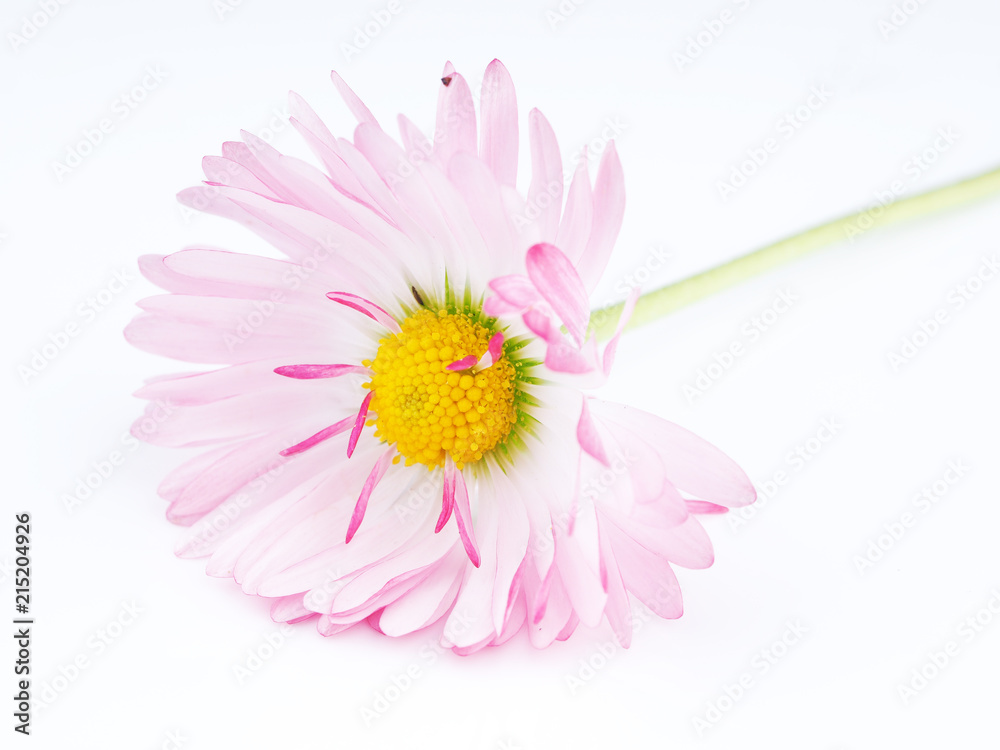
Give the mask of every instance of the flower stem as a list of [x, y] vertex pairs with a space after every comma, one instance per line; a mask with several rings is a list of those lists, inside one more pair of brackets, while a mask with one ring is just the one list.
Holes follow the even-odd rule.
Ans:
[[[792, 261], [820, 248], [852, 237], [863, 232], [961, 205], [1000, 191], [1000, 167], [979, 176], [896, 201], [881, 207], [876, 206], [835, 220], [782, 240], [690, 277], [642, 295], [626, 328], [632, 329], [650, 322], [781, 264]], [[592, 330], [599, 339], [607, 339], [612, 335], [623, 307], [623, 302], [596, 310], [592, 315]]]

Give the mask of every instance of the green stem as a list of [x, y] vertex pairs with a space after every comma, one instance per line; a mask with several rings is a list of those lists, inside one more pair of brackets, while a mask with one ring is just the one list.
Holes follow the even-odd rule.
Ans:
[[[876, 206], [835, 220], [752, 252], [706, 271], [642, 295], [627, 327], [631, 329], [648, 323], [781, 264], [795, 260], [813, 251], [877, 227], [883, 227], [915, 217], [926, 215], [964, 204], [1000, 191], [1000, 167], [979, 176], [896, 201], [883, 207]], [[615, 328], [624, 303], [619, 303], [595, 311], [592, 315], [592, 330], [600, 340], [610, 338]]]

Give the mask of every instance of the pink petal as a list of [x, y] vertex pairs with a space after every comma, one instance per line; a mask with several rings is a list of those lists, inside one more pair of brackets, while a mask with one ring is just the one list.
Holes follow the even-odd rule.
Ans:
[[486, 165], [471, 153], [458, 153], [448, 163], [447, 173], [450, 180], [463, 197], [466, 206], [490, 254], [497, 259], [510, 259], [514, 257], [516, 236], [500, 186]]
[[527, 206], [538, 211], [539, 217], [537, 221], [543, 241], [556, 243], [563, 196], [563, 173], [561, 157], [555, 135], [549, 123], [536, 108], [529, 113], [529, 132], [532, 161], [532, 176], [527, 195]]
[[152, 401], [159, 399], [172, 405], [183, 406], [202, 405], [227, 399], [237, 393], [256, 392], [272, 389], [284, 391], [297, 387], [289, 381], [273, 377], [276, 360], [258, 360], [250, 363], [235, 365], [200, 373], [178, 374], [149, 381], [134, 393], [136, 397]]
[[[324, 425], [324, 415], [316, 411], [316, 395], [307, 388], [279, 388], [264, 392], [237, 392], [230, 397], [209, 403], [190, 407], [156, 403], [148, 404], [144, 414], [133, 423], [132, 434], [137, 438], [151, 444], [174, 447], [193, 447], [231, 441], [257, 435], [310, 433]], [[343, 394], [329, 393], [326, 397], [326, 402], [332, 414], [340, 414], [344, 407]], [[261, 395], [267, 400], [266, 408], [262, 408]]]
[[[158, 256], [143, 256], [140, 260], [140, 269], [147, 278], [168, 291], [179, 293], [266, 300], [278, 297], [279, 301], [312, 304], [317, 292], [325, 292], [320, 271], [313, 277], [298, 263], [212, 249], [190, 248], [160, 258], [159, 265], [152, 261]], [[291, 289], [288, 278], [295, 278], [300, 282], [297, 289]]]
[[589, 319], [589, 302], [587, 293], [574, 267], [567, 257], [555, 245], [540, 243], [531, 247], [528, 251], [526, 260], [528, 276], [538, 291], [552, 307], [578, 345], [583, 343]]
[[573, 263], [578, 263], [585, 250], [591, 230], [593, 209], [592, 195], [588, 171], [588, 162], [585, 149], [579, 158], [570, 187], [554, 244], [560, 248]]
[[413, 589], [385, 608], [379, 623], [383, 633], [392, 636], [403, 635], [425, 627], [443, 616], [452, 605], [458, 593], [462, 580], [464, 571], [468, 564], [467, 558], [460, 545], [455, 545], [452, 552], [435, 567], [433, 571], [421, 585]]
[[663, 618], [674, 619], [681, 617], [683, 613], [683, 606], [680, 585], [668, 561], [633, 541], [613, 524], [609, 524], [603, 529], [607, 534], [613, 546], [615, 558], [625, 587], [656, 614]]
[[685, 522], [669, 528], [657, 527], [625, 518], [606, 509], [602, 509], [601, 513], [611, 520], [618, 529], [647, 550], [671, 562], [686, 568], [695, 569], [709, 568], [714, 563], [714, 552], [709, 537], [695, 516], [691, 515]]
[[411, 120], [404, 115], [399, 114], [397, 118], [404, 149], [409, 155], [418, 154], [427, 155], [431, 153], [432, 149], [432, 145], [430, 140], [423, 133]]
[[454, 472], [449, 472], [446, 468], [443, 485], [442, 507], [434, 529], [435, 533], [439, 533], [447, 523], [451, 516], [454, 509], [455, 503], [456, 481]]
[[489, 339], [487, 351], [477, 364], [477, 369], [488, 369], [500, 359], [502, 355], [504, 338], [503, 332], [498, 331]]
[[642, 434], [627, 429], [617, 424], [607, 424], [606, 428], [619, 447], [619, 456], [622, 456], [631, 479], [632, 495], [636, 503], [643, 504], [658, 502], [663, 509], [669, 508], [668, 517], [670, 526], [687, 520], [688, 512], [682, 498], [669, 481], [665, 465], [661, 459], [658, 447], [650, 443]]
[[445, 366], [448, 371], [458, 371], [472, 369], [476, 372], [489, 368], [501, 357], [504, 338], [503, 332], [497, 332], [489, 340], [487, 351], [478, 360], [474, 355], [470, 355]]
[[603, 273], [622, 224], [625, 205], [625, 194], [624, 179], [621, 164], [613, 141], [610, 141], [603, 153], [596, 180], [593, 201], [594, 209], [592, 226], [586, 248], [577, 264], [581, 279], [588, 290], [592, 290], [597, 284]]
[[369, 391], [363, 401], [355, 421], [348, 444], [347, 451], [348, 459], [352, 456], [367, 418], [368, 411], [368, 407], [374, 395], [374, 391]]
[[603, 355], [603, 371], [606, 376], [610, 375], [620, 337], [632, 315], [636, 304], [640, 296], [640, 291], [639, 287], [633, 287], [626, 299], [614, 334], [605, 348]]
[[607, 592], [603, 587], [600, 574], [588, 561], [576, 537], [570, 537], [560, 533], [556, 551], [556, 558], [560, 577], [574, 610], [583, 622], [590, 627], [596, 627], [601, 621], [607, 600]]
[[274, 369], [275, 373], [289, 378], [300, 379], [315, 379], [332, 378], [351, 373], [371, 373], [367, 367], [343, 364], [313, 365], [298, 365], [281, 366]]
[[499, 60], [495, 59], [488, 65], [483, 79], [480, 102], [482, 122], [479, 156], [490, 167], [498, 182], [512, 186], [516, 183], [518, 144], [518, 129], [516, 95], [509, 73]]
[[532, 622], [529, 618], [529, 627], [528, 631], [531, 643], [537, 648], [547, 647], [563, 633], [565, 629], [571, 627], [574, 615], [571, 603], [561, 580], [557, 576], [550, 587], [546, 597], [546, 604], [544, 612], [539, 620]]
[[346, 535], [346, 543], [351, 542], [364, 517], [371, 494], [384, 475], [395, 453], [395, 448], [390, 448], [382, 454], [372, 469], [362, 489], [351, 517]]
[[291, 456], [305, 451], [319, 443], [343, 432], [350, 426], [355, 419], [348, 417], [324, 429], [303, 441], [295, 445], [280, 452], [280, 456]]
[[727, 513], [729, 509], [723, 506], [718, 505], [709, 502], [696, 500], [686, 500], [685, 503], [689, 511], [694, 514], [720, 514]]
[[483, 311], [486, 316], [497, 318], [507, 315], [511, 315], [519, 313], [523, 308], [510, 304], [498, 296], [494, 295], [486, 298], [483, 307]]
[[202, 167], [209, 184], [225, 185], [251, 191], [272, 199], [279, 197], [246, 166], [236, 161], [224, 157], [214, 156], [205, 156], [202, 161]]
[[496, 504], [499, 514], [496, 539], [496, 556], [497, 564], [493, 589], [492, 613], [494, 629], [499, 635], [504, 628], [504, 621], [509, 618], [519, 589], [518, 572], [524, 563], [530, 536], [529, 520], [522, 499], [506, 475], [499, 472], [492, 478], [494, 497], [485, 499]]
[[574, 374], [582, 374], [592, 372], [597, 369], [597, 358], [596, 343], [592, 337], [582, 349], [576, 349], [567, 343], [561, 342], [550, 345], [547, 350], [545, 360], [546, 367], [555, 372], [562, 372]]
[[[227, 453], [207, 466], [194, 464], [199, 471], [195, 477], [187, 476], [188, 480], [172, 498], [167, 511], [167, 518], [175, 523], [188, 525], [220, 505], [259, 476], [274, 470], [281, 470], [285, 462], [275, 458], [277, 448], [275, 435], [238, 442], [235, 447], [226, 445]], [[163, 489], [170, 490], [170, 484], [159, 488], [160, 494], [166, 496]], [[219, 455], [214, 451], [209, 451], [206, 455], [214, 458]], [[187, 464], [183, 468], [193, 468]]]
[[517, 274], [513, 275], [503, 276], [491, 280], [488, 285], [499, 297], [519, 310], [530, 307], [541, 299], [539, 292], [526, 276]]
[[394, 317], [384, 309], [372, 302], [356, 295], [345, 292], [330, 292], [326, 295], [329, 299], [356, 310], [364, 314], [382, 325], [393, 333], [398, 333], [402, 330]]
[[588, 397], [584, 396], [582, 400], [582, 408], [577, 427], [577, 440], [583, 450], [606, 466], [611, 466], [605, 447], [588, 409]]
[[[497, 555], [496, 548], [499, 523], [499, 503], [492, 497], [488, 487], [484, 483], [477, 498], [477, 530], [482, 553], [476, 552], [472, 566], [467, 564], [461, 588], [453, 610], [444, 626], [442, 641], [450, 646], [468, 648], [487, 643], [497, 636], [493, 616], [494, 597], [497, 580]], [[456, 477], [456, 483], [462, 481]], [[481, 567], [475, 563], [481, 562]]]
[[348, 85], [344, 81], [338, 73], [331, 71], [331, 78], [338, 91], [352, 113], [359, 122], [364, 123], [370, 123], [377, 126], [379, 125], [370, 111]]
[[291, 623], [296, 623], [314, 617], [316, 613], [313, 612], [304, 606], [303, 602], [304, 596], [301, 594], [297, 594], [274, 599], [270, 611], [271, 618], [274, 622]]
[[598, 525], [598, 541], [602, 567], [606, 571], [602, 579], [605, 584], [608, 596], [605, 608], [605, 614], [618, 642], [626, 649], [631, 645], [633, 616], [630, 603], [614, 552], [608, 530], [610, 523], [599, 518]]
[[591, 403], [592, 414], [602, 421], [618, 424], [634, 433], [639, 434], [651, 445], [655, 446], [666, 469], [667, 478], [677, 489], [696, 498], [731, 507], [739, 507], [752, 503], [756, 497], [756, 491], [744, 471], [722, 451], [698, 436], [679, 426], [643, 411], [622, 405], [596, 400]]
[[446, 168], [454, 154], [463, 151], [476, 156], [476, 119], [475, 108], [468, 84], [460, 74], [456, 73], [450, 63], [446, 67], [442, 77], [442, 84], [439, 90], [436, 125], [434, 134], [435, 154], [442, 166]]
[[553, 322], [549, 314], [536, 307], [524, 312], [522, 319], [526, 326], [542, 340], [553, 346], [569, 348], [575, 350], [566, 343], [558, 325]]
[[445, 369], [449, 371], [459, 371], [468, 369], [474, 366], [478, 361], [476, 355], [469, 355], [461, 359], [448, 364]]
[[467, 554], [473, 565], [478, 568], [481, 562], [472, 522], [469, 494], [463, 473], [455, 467], [449, 456], [449, 461], [446, 465], [446, 475], [451, 472], [455, 489], [454, 496], [455, 514], [460, 537]]

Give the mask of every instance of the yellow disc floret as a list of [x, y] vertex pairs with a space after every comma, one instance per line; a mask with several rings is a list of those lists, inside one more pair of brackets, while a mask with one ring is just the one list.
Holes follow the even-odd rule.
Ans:
[[369, 409], [377, 414], [375, 436], [396, 447], [408, 465], [421, 462], [429, 467], [443, 466], [448, 453], [459, 467], [480, 460], [484, 454], [505, 441], [517, 419], [515, 404], [515, 370], [506, 356], [502, 356], [490, 367], [477, 372], [472, 370], [448, 371], [447, 366], [470, 355], [480, 358], [486, 351], [492, 331], [464, 314], [420, 309], [401, 323], [401, 332], [381, 339], [375, 360], [364, 362], [374, 373], [366, 387], [374, 392]]

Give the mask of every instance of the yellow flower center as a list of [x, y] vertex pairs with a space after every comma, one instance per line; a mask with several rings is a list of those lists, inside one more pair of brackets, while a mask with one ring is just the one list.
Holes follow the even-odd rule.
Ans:
[[375, 436], [389, 444], [394, 443], [408, 465], [421, 462], [429, 467], [444, 466], [446, 454], [450, 454], [458, 467], [480, 460], [486, 453], [505, 441], [517, 419], [515, 404], [515, 368], [504, 354], [492, 366], [477, 373], [470, 370], [450, 372], [445, 367], [472, 354], [478, 359], [486, 352], [492, 332], [466, 315], [421, 309], [403, 320], [400, 333], [381, 338], [375, 360], [363, 362], [375, 373], [365, 386], [374, 392], [369, 409], [377, 414]]

